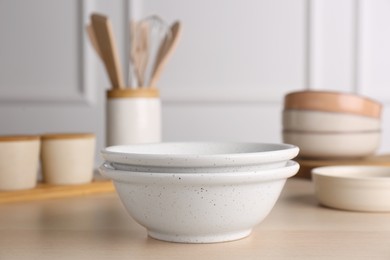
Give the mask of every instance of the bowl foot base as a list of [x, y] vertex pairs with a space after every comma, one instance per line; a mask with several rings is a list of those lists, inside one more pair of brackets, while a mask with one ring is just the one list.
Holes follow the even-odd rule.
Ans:
[[181, 243], [211, 243], [226, 242], [241, 239], [246, 237], [250, 235], [252, 230], [252, 229], [235, 232], [218, 234], [194, 235], [195, 236], [187, 235], [175, 235], [157, 232], [148, 230], [148, 235], [153, 238], [159, 240], [170, 242]]

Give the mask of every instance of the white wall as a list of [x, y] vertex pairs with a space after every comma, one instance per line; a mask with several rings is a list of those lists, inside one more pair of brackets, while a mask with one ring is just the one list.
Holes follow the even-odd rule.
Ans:
[[112, 18], [120, 49], [124, 53], [124, 22], [128, 7], [127, 2], [118, 0], [107, 1], [49, 0], [0, 0], [0, 134], [37, 134], [55, 132], [93, 132], [97, 134], [98, 145], [98, 151], [104, 146], [105, 138], [105, 90], [109, 84], [102, 65], [91, 48], [84, 30], [91, 12], [96, 11], [104, 12]]
[[382, 153], [390, 151], [390, 136], [387, 130], [390, 126], [389, 108], [390, 90], [386, 90], [386, 85], [390, 85], [390, 75], [388, 71], [390, 59], [390, 18], [388, 14], [390, 0], [314, 0], [290, 1], [286, 0], [240, 1], [189, 1], [171, 0], [161, 1], [145, 0], [135, 1], [138, 7], [139, 1], [143, 3], [141, 11], [144, 15], [158, 13], [170, 21], [177, 19], [183, 20], [185, 31], [182, 42], [168, 68], [160, 85], [165, 102], [165, 135], [168, 140], [200, 139], [274, 141], [281, 141], [280, 113], [283, 97], [287, 92], [306, 88], [343, 91], [361, 94], [381, 101], [384, 105], [383, 143], [380, 149]]
[[94, 53], [85, 36], [84, 27], [91, 12], [98, 11], [108, 14], [113, 21], [124, 67], [126, 67], [125, 50], [128, 39], [125, 33], [129, 18], [139, 18], [156, 12], [170, 22], [179, 18], [183, 23], [184, 29], [180, 45], [170, 61], [159, 84], [163, 101], [163, 137], [165, 141], [188, 140], [227, 140], [277, 142], [281, 141], [281, 113], [283, 96], [290, 91], [308, 88], [344, 91], [358, 93], [377, 99], [385, 104], [383, 129], [384, 135], [381, 152], [390, 152], [390, 120], [389, 111], [390, 91], [386, 89], [390, 83], [390, 17], [388, 13], [390, 1], [386, 0], [263, 0], [231, 1], [129, 0], [87, 0], [81, 1], [53, 0], [0, 0], [0, 11], [0, 134], [81, 131], [92, 131], [98, 134], [98, 148], [104, 147], [104, 93], [109, 84], [102, 65]]
[[234, 140], [280, 142], [280, 120], [281, 102], [285, 93], [293, 89], [302, 89], [305, 85], [305, 10], [304, 1], [244, 1], [189, 1], [185, 4], [177, 0], [144, 1], [142, 13], [147, 14], [158, 13], [169, 21], [177, 19], [182, 21], [184, 29], [182, 40], [159, 85], [161, 89], [164, 102], [164, 135], [167, 140]]

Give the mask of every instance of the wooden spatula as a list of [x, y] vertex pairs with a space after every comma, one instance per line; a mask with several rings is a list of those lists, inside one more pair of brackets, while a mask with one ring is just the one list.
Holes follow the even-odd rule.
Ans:
[[115, 89], [119, 88], [120, 89], [125, 87], [124, 81], [117, 48], [111, 22], [106, 16], [98, 14], [93, 14], [91, 17], [92, 25], [95, 33], [96, 39], [104, 61], [112, 86]]
[[135, 24], [133, 34], [134, 37], [132, 43], [132, 58], [136, 70], [139, 87], [143, 87], [145, 82], [145, 72], [148, 60], [150, 40], [149, 37], [149, 29], [148, 24], [143, 22], [138, 22], [140, 23]]
[[182, 29], [180, 22], [175, 22], [171, 27], [171, 35], [167, 37], [161, 45], [158, 54], [156, 62], [153, 71], [150, 82], [150, 87], [155, 87], [157, 82], [158, 81], [165, 66], [169, 58], [172, 54], [176, 48], [180, 38]]
[[89, 24], [86, 26], [86, 30], [89, 37], [91, 43], [94, 49], [103, 62], [104, 62], [104, 60], [102, 54], [100, 50], [100, 48], [97, 42], [95, 33], [93, 28], [91, 24]]

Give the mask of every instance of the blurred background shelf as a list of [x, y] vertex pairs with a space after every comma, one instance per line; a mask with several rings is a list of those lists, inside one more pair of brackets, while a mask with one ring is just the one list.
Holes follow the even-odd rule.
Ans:
[[34, 189], [14, 191], [0, 191], [0, 204], [6, 203], [17, 202], [22, 202], [40, 200], [50, 199], [71, 197], [84, 196], [92, 194], [105, 193], [110, 193], [115, 191], [114, 187], [111, 181], [101, 179], [97, 179], [92, 182], [87, 184], [79, 185], [52, 185], [43, 183], [39, 183]]
[[296, 160], [300, 165], [300, 169], [296, 177], [311, 179], [311, 170], [316, 167], [328, 166], [345, 165], [360, 165], [383, 166], [390, 166], [390, 154], [384, 154], [382, 155], [377, 155], [369, 157], [364, 158], [348, 159], [343, 159], [339, 160], [335, 159], [329, 160], [317, 159], [313, 159], [297, 158]]

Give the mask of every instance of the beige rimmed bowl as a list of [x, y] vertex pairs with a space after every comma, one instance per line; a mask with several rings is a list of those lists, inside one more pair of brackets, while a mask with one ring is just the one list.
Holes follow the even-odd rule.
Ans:
[[284, 100], [283, 123], [283, 142], [290, 143], [300, 147], [300, 156], [308, 158], [324, 158], [328, 159], [339, 158], [365, 157], [374, 154], [379, 147], [381, 136], [381, 119], [382, 105], [377, 101], [358, 95], [348, 93], [325, 91], [299, 91], [287, 94]]
[[284, 109], [289, 110], [293, 109], [298, 110], [308, 110], [355, 114], [370, 117], [379, 118], [381, 117], [382, 107], [381, 103], [363, 96], [348, 93], [325, 91], [300, 91], [296, 92], [293, 92], [286, 95], [284, 101]]
[[379, 212], [390, 212], [390, 167], [374, 166], [329, 166], [327, 167], [320, 167], [312, 169], [312, 178], [315, 190], [315, 194], [321, 204], [330, 207], [338, 209], [354, 211]]

